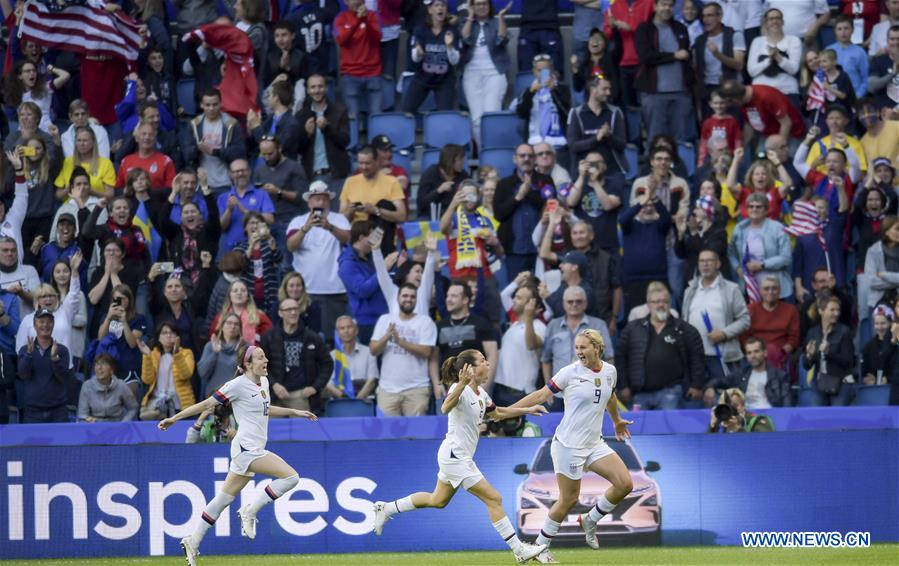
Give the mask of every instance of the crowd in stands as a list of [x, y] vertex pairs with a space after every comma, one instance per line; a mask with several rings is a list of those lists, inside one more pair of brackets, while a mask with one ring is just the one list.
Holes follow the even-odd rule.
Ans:
[[[139, 59], [132, 63], [46, 48], [17, 34], [24, 4], [1, 0], [6, 22], [0, 174], [0, 422], [158, 420], [206, 397], [235, 375], [235, 353], [241, 342], [263, 346], [275, 403], [324, 415], [340, 400], [358, 399], [388, 416], [428, 414], [445, 394], [437, 372], [444, 358], [478, 347], [490, 362], [489, 392], [500, 406], [515, 403], [574, 360], [574, 336], [589, 327], [604, 336], [606, 359], [617, 367], [619, 401], [641, 410], [712, 407], [733, 399], [739, 413], [793, 405], [899, 404], [899, 178], [899, 0], [572, 0], [468, 0], [133, 0], [105, 4], [106, 13], [125, 13], [145, 25]], [[467, 138], [430, 145], [416, 158], [416, 130], [432, 111], [461, 111]], [[412, 123], [410, 141], [372, 126], [387, 112], [405, 113]], [[227, 413], [199, 418], [192, 439], [227, 436]], [[233, 107], [234, 72], [252, 83], [253, 104]], [[743, 426], [723, 412], [711, 428]], [[229, 45], [252, 46], [238, 64]], [[492, 132], [497, 115], [515, 126]]]

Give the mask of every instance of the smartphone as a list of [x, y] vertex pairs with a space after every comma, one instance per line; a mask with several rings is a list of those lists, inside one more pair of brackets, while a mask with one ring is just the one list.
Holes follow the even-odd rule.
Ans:
[[352, 203], [352, 206], [356, 208], [361, 208], [363, 205], [363, 203], [359, 202], [356, 202]]
[[550, 79], [551, 73], [550, 69], [544, 68], [539, 71], [539, 83], [543, 86], [548, 85]]
[[112, 305], [116, 307], [120, 307], [122, 303], [121, 297], [115, 297], [114, 299], [113, 297]]
[[174, 270], [174, 263], [172, 262], [160, 262], [160, 270], [165, 273], [172, 273]]
[[36, 148], [29, 146], [23, 146], [23, 156], [26, 157], [32, 157], [36, 156]]
[[324, 208], [313, 208], [312, 211], [313, 216], [317, 218], [321, 218], [323, 215]]

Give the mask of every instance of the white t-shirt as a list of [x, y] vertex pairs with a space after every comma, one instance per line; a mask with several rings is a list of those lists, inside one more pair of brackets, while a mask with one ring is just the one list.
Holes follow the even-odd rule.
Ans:
[[[293, 269], [302, 275], [306, 283], [306, 289], [308, 294], [341, 294], [346, 292], [345, 287], [338, 274], [338, 264], [337, 260], [341, 252], [341, 244], [334, 235], [326, 229], [314, 226], [305, 236], [299, 248], [293, 252]], [[344, 215], [329, 212], [327, 216], [328, 222], [338, 229], [349, 230], [351, 225]], [[306, 224], [310, 212], [296, 217], [289, 224], [287, 230], [288, 238]]]
[[[42, 283], [35, 268], [29, 265], [24, 265], [20, 263], [15, 271], [8, 273], [0, 271], [0, 288], [6, 290], [16, 282], [20, 283], [24, 289], [32, 293]], [[35, 310], [25, 302], [21, 300], [20, 305], [20, 315], [23, 316]]]
[[238, 426], [237, 433], [231, 443], [231, 454], [232, 458], [243, 451], [259, 451], [264, 450], [267, 440], [267, 426], [269, 418], [270, 394], [268, 377], [262, 377], [259, 386], [243, 374], [225, 383], [212, 396], [221, 404], [230, 402]]
[[767, 0], [766, 9], [776, 8], [782, 12], [784, 20], [783, 30], [784, 34], [804, 38], [808, 29], [817, 19], [821, 15], [829, 11], [827, 0]]
[[753, 370], [750, 375], [745, 395], [746, 397], [746, 407], [750, 409], [764, 409], [771, 408], [771, 405], [767, 398], [765, 387], [767, 383], [767, 371], [764, 369], [760, 371]]
[[602, 435], [602, 420], [606, 406], [614, 391], [617, 380], [617, 369], [612, 365], [604, 361], [599, 372], [593, 372], [579, 361], [565, 367], [550, 380], [547, 386], [553, 393], [562, 393], [564, 399], [565, 409], [563, 418], [555, 432], [555, 439], [565, 447], [573, 449], [584, 449], [594, 447], [604, 442]]
[[[450, 412], [448, 416], [448, 429], [445, 439], [451, 446], [453, 454], [460, 458], [473, 458], [480, 437], [479, 424], [484, 421], [485, 414], [495, 410], [496, 406], [485, 390], [478, 385], [477, 392], [473, 391], [470, 386], [466, 386], [459, 398], [457, 405]], [[447, 393], [448, 394], [455, 390], [460, 384], [456, 383], [451, 385]]]
[[[510, 326], [502, 338], [500, 355], [495, 382], [510, 388], [528, 393], [536, 391], [536, 383], [540, 366], [539, 359], [542, 349], [528, 350], [525, 341], [525, 324], [519, 320]], [[542, 322], [536, 319], [533, 323], [535, 334], [543, 340], [546, 335], [546, 325]]]
[[895, 24], [888, 20], [886, 21], [879, 22], [873, 26], [873, 27], [869, 37], [870, 41], [868, 51], [869, 56], [872, 57], [878, 55], [881, 50], [885, 50], [888, 46], [887, 41], [888, 30]]
[[[219, 158], [205, 153], [201, 151], [197, 151], [200, 158], [200, 166], [204, 168], [207, 172], [209, 186], [213, 187], [230, 186], [231, 182], [227, 164]], [[214, 122], [204, 118], [202, 122], [203, 136], [200, 141], [205, 143], [216, 149], [220, 149], [225, 145], [224, 141], [225, 130], [223, 116], [220, 119]]]
[[490, 55], [489, 49], [486, 42], [486, 35], [483, 27], [477, 26], [478, 31], [475, 43], [475, 47], [470, 60], [466, 66], [466, 70], [489, 71], [497, 72], [494, 64]]
[[[415, 388], [426, 387], [430, 385], [427, 359], [414, 355], [393, 341], [389, 341], [381, 355], [381, 374], [379, 386], [389, 393], [398, 393]], [[372, 335], [373, 339], [379, 339], [385, 335], [390, 324], [396, 324], [397, 332], [403, 340], [414, 344], [434, 346], [437, 340], [437, 329], [435, 323], [428, 316], [416, 315], [407, 320], [401, 320], [398, 315], [386, 314], [379, 317]]]

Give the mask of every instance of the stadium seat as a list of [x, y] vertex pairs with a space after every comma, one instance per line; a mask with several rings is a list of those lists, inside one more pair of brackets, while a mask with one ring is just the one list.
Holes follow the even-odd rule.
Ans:
[[514, 85], [513, 98], [518, 98], [523, 92], [529, 88], [535, 79], [534, 74], [530, 71], [522, 71], [517, 74]]
[[890, 389], [891, 385], [876, 385], [872, 386], [861, 386], [857, 389], [856, 396], [856, 404], [862, 406], [884, 406], [889, 405]]
[[411, 114], [396, 112], [394, 113], [386, 113], [371, 115], [368, 119], [368, 137], [371, 141], [375, 136], [383, 134], [388, 136], [397, 149], [409, 149], [415, 146], [416, 127], [414, 116]]
[[694, 175], [696, 167], [696, 152], [695, 148], [692, 144], [682, 142], [678, 144], [678, 153], [682, 161], [684, 162], [688, 176], [691, 177]]
[[[418, 115], [437, 110], [435, 95], [432, 90], [428, 94], [424, 101], [417, 110]], [[397, 100], [397, 107], [402, 108], [403, 102], [408, 85], [412, 78], [410, 74], [402, 77], [402, 91]]]
[[456, 144], [466, 148], [470, 146], [472, 136], [471, 127], [471, 120], [469, 114], [453, 111], [435, 111], [425, 115], [423, 121], [424, 142], [427, 147], [436, 148], [441, 148], [447, 144]]
[[479, 156], [479, 162], [480, 166], [488, 165], [498, 170], [500, 178], [506, 177], [512, 174], [515, 170], [515, 166], [513, 159], [515, 148], [511, 147], [506, 147], [502, 148], [494, 148], [482, 150]]
[[627, 141], [630, 143], [639, 145], [642, 137], [641, 128], [641, 120], [639, 108], [631, 107], [626, 107], [624, 111], [626, 121], [627, 135]]
[[633, 144], [627, 144], [625, 151], [625, 156], [628, 166], [628, 171], [626, 175], [626, 180], [630, 182], [634, 180], [638, 175], [639, 166], [638, 161], [638, 148]]
[[502, 111], [504, 112], [492, 112], [484, 113], [481, 118], [480, 146], [481, 150], [510, 147], [522, 142], [523, 140], [519, 130], [523, 121], [513, 112]]
[[409, 176], [411, 177], [412, 173], [412, 158], [413, 154], [408, 150], [395, 150], [393, 153], [392, 163], [396, 165], [404, 168]]
[[374, 416], [375, 403], [366, 403], [365, 401], [357, 399], [332, 399], [327, 402], [325, 412], [327, 417], [370, 417]]
[[817, 407], [825, 405], [824, 401], [825, 401], [823, 394], [815, 389], [809, 388], [801, 388], [799, 392], [799, 401], [798, 405], [801, 407]]
[[423, 152], [421, 160], [421, 171], [423, 172], [432, 165], [438, 163], [440, 155], [440, 149], [432, 148], [426, 148]]
[[193, 117], [197, 115], [197, 107], [195, 95], [195, 79], [182, 79], [177, 82], [176, 88], [177, 94], [177, 102], [179, 106], [183, 108], [186, 116]]
[[347, 149], [354, 153], [359, 147], [359, 134], [358, 121], [354, 119], [349, 119], [350, 139], [350, 143]]

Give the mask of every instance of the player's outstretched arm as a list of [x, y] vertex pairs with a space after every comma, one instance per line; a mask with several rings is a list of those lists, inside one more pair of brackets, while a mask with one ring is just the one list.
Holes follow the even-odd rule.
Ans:
[[269, 411], [270, 416], [277, 417], [289, 417], [306, 418], [313, 421], [318, 420], [318, 417], [313, 413], [309, 411], [299, 410], [275, 406], [270, 406]]
[[526, 415], [541, 416], [549, 411], [541, 404], [537, 404], [526, 407], [496, 407], [494, 411], [492, 411], [485, 416], [492, 420], [497, 421], [514, 418], [519, 416]]
[[633, 421], [621, 418], [618, 409], [618, 400], [617, 395], [613, 392], [606, 406], [606, 408], [611, 418], [615, 428], [616, 438], [619, 440], [623, 440], [631, 438], [631, 434], [627, 428], [628, 425], [633, 424]]
[[509, 407], [509, 409], [518, 408], [528, 408], [534, 405], [541, 405], [547, 403], [553, 398], [554, 394], [548, 387], [544, 386], [544, 387], [531, 393]]
[[214, 397], [210, 397], [183, 410], [173, 416], [162, 420], [158, 424], [158, 428], [164, 431], [178, 421], [201, 413], [205, 410], [211, 410], [219, 403]]

